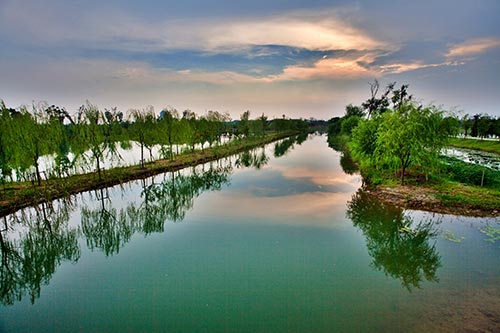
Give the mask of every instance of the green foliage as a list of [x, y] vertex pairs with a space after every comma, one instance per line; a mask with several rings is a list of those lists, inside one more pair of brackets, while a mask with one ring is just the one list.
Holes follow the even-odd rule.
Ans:
[[446, 141], [447, 135], [441, 130], [442, 126], [442, 112], [432, 107], [418, 107], [412, 103], [407, 103], [399, 108], [399, 110], [385, 112], [381, 117], [380, 127], [377, 131], [377, 137], [375, 155], [379, 165], [387, 165], [395, 170], [399, 170], [401, 174], [401, 184], [404, 184], [404, 180], [406, 169], [412, 165], [419, 166], [424, 172], [429, 173], [435, 171], [438, 165], [438, 159], [439, 153]]
[[359, 116], [350, 116], [348, 117], [343, 119], [341, 125], [341, 134], [344, 135], [351, 136], [353, 129], [357, 127], [362, 118]]
[[500, 171], [496, 171], [482, 166], [464, 162], [456, 158], [444, 156], [441, 156], [440, 159], [443, 163], [446, 174], [449, 179], [465, 184], [475, 185], [479, 185], [483, 184], [483, 186], [494, 188], [500, 188]]

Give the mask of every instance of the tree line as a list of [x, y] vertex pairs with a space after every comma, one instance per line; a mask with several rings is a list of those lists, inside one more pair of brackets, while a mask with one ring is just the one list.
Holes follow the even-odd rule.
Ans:
[[[32, 304], [39, 298], [42, 286], [48, 284], [59, 265], [65, 262], [78, 263], [82, 249], [78, 241], [82, 236], [89, 250], [102, 252], [107, 256], [115, 255], [128, 243], [133, 235], [137, 233], [147, 236], [151, 234], [164, 232], [166, 221], [177, 223], [183, 221], [188, 211], [194, 206], [196, 198], [205, 192], [218, 191], [230, 183], [231, 174], [235, 168], [254, 168], [259, 169], [269, 162], [265, 147], [259, 147], [235, 155], [187, 169], [166, 173], [160, 176], [141, 179], [141, 190], [137, 201], [128, 202], [126, 207], [117, 207], [115, 202], [111, 199], [107, 188], [101, 188], [88, 193], [90, 200], [83, 200], [80, 209], [81, 224], [75, 228], [69, 224], [70, 216], [79, 207], [72, 197], [60, 199], [25, 209], [0, 219], [0, 304], [10, 305], [28, 296]], [[273, 156], [278, 157], [283, 155], [295, 145], [299, 145], [307, 139], [307, 135], [303, 134], [275, 143]], [[15, 227], [20, 225], [24, 226], [22, 232]], [[281, 144], [286, 141], [286, 148]]]
[[484, 115], [476, 115], [471, 118], [467, 116], [460, 118], [455, 114], [434, 105], [424, 105], [418, 102], [408, 91], [408, 85], [402, 85], [398, 88], [394, 82], [390, 84], [379, 94], [381, 89], [377, 80], [370, 84], [371, 96], [359, 106], [347, 105], [344, 116], [330, 119], [328, 131], [330, 145], [344, 151], [343, 156], [352, 156], [357, 161], [365, 180], [372, 180], [383, 170], [389, 170], [397, 172], [403, 185], [409, 168], [415, 169], [416, 173], [427, 180], [428, 176], [436, 172], [440, 168], [439, 156], [449, 137], [461, 134], [484, 137], [493, 136], [500, 137], [500, 119]]
[[180, 112], [173, 108], [165, 108], [157, 115], [152, 107], [130, 110], [125, 114], [116, 108], [102, 110], [88, 101], [74, 114], [70, 114], [65, 108], [45, 103], [41, 103], [10, 109], [0, 98], [0, 179], [3, 183], [14, 180], [13, 173], [17, 180], [31, 180], [40, 184], [43, 178], [40, 166], [41, 156], [53, 156], [50, 174], [45, 174], [45, 178], [54, 177], [65, 177], [76, 173], [76, 165], [82, 164], [95, 169], [100, 179], [103, 161], [112, 158], [120, 159], [119, 148], [128, 149], [132, 147], [131, 142], [136, 142], [141, 148], [140, 164], [144, 167], [148, 150], [149, 160], [153, 160], [152, 151], [153, 147], [159, 147], [161, 158], [172, 159], [184, 150], [194, 151], [197, 147], [202, 149], [207, 146], [219, 145], [231, 140], [237, 140], [255, 137], [262, 137], [271, 132], [280, 132], [307, 129], [307, 123], [302, 120], [283, 118], [270, 120], [263, 114], [256, 119], [250, 119], [250, 111], [243, 112], [239, 120], [232, 121], [228, 113], [209, 111], [202, 115], [198, 115], [190, 110]]

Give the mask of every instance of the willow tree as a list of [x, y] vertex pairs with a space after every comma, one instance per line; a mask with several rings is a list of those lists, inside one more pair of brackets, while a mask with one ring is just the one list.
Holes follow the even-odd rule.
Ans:
[[11, 142], [9, 144], [12, 148], [11, 155], [13, 162], [21, 173], [33, 166], [35, 170], [35, 177], [39, 186], [41, 183], [41, 175], [39, 161], [41, 156], [55, 152], [56, 148], [62, 137], [63, 133], [57, 121], [46, 113], [47, 108], [46, 104], [41, 103], [37, 105], [33, 104], [32, 108], [32, 112], [29, 112], [26, 106], [22, 106], [19, 111], [13, 117], [13, 121], [10, 122], [11, 126], [10, 130], [12, 134], [10, 137]]
[[[166, 108], [161, 111], [158, 121], [159, 128], [158, 133], [158, 138], [159, 142], [162, 147], [162, 154], [164, 158], [168, 157], [173, 160], [173, 145], [176, 140], [178, 136], [178, 126], [176, 126], [179, 119], [179, 115], [176, 109], [170, 108]], [[168, 146], [168, 148], [165, 147]]]
[[79, 108], [77, 119], [77, 131], [76, 139], [73, 143], [72, 149], [77, 152], [77, 155], [88, 149], [90, 150], [91, 158], [96, 164], [99, 180], [102, 180], [101, 169], [101, 164], [103, 161], [106, 148], [106, 138], [103, 125], [103, 114], [96, 106], [87, 101], [87, 103]]
[[0, 179], [3, 183], [6, 178], [11, 176], [11, 167], [9, 161], [9, 136], [12, 134], [10, 130], [11, 126], [10, 122], [12, 121], [9, 110], [4, 104], [3, 100], [0, 100]]
[[136, 141], [140, 144], [141, 152], [141, 167], [145, 168], [144, 167], [145, 162], [144, 155], [144, 148], [146, 147], [150, 152], [150, 158], [151, 156], [151, 150], [152, 146], [156, 143], [155, 136], [155, 132], [154, 128], [156, 123], [156, 118], [152, 107], [147, 108], [142, 110], [135, 109], [130, 111], [130, 115], [132, 120], [134, 121], [130, 129], [132, 133], [132, 139]]
[[443, 129], [443, 112], [433, 106], [427, 107], [422, 107], [410, 102], [404, 104], [394, 111], [388, 111], [381, 115], [381, 122], [377, 132], [375, 155], [380, 162], [399, 169], [400, 173], [400, 179], [402, 186], [404, 183], [407, 168], [413, 165], [421, 167], [427, 173], [434, 170], [438, 164], [438, 156], [447, 139], [447, 133]]

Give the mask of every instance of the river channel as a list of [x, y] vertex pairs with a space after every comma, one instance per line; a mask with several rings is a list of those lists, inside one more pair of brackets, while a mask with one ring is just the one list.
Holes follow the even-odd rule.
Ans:
[[172, 173], [168, 173], [106, 189], [84, 193], [24, 210], [0, 219], [1, 232], [0, 303], [0, 332], [357, 332], [500, 331], [500, 224], [497, 219], [463, 217], [404, 210], [378, 201], [362, 190], [360, 175], [344, 173], [340, 163], [341, 155], [328, 147], [325, 136], [311, 135], [304, 141], [285, 140], [243, 154]]

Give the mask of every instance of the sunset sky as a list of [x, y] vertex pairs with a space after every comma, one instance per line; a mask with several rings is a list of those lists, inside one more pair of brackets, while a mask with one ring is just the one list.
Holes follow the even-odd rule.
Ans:
[[240, 2], [220, 1], [103, 0], [70, 1], [0, 0], [0, 97], [10, 107], [41, 101], [63, 106], [73, 113], [86, 99], [102, 108], [117, 106], [122, 111], [154, 105], [156, 112], [167, 106], [181, 110], [190, 109], [201, 115], [207, 110], [227, 111], [235, 118], [248, 109], [254, 118], [264, 113], [272, 118], [282, 116], [326, 119], [343, 114], [345, 105], [349, 103], [359, 104], [369, 97], [369, 82], [376, 78], [384, 86], [393, 81], [410, 84], [410, 91], [425, 104], [433, 103], [465, 113], [484, 113], [500, 116], [500, 0], [453, 1], [357, 1], [294, 0], [288, 1], [257, 0]]

